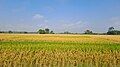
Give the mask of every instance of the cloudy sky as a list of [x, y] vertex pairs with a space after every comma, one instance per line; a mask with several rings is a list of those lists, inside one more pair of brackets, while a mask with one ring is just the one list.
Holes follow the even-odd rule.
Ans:
[[0, 0], [0, 30], [9, 31], [7, 30], [18, 31], [36, 31], [39, 29], [49, 28], [55, 32], [62, 32], [66, 31], [73, 32], [81, 33], [88, 29], [92, 30], [94, 32], [106, 32], [110, 26], [112, 26], [116, 29], [120, 30], [120, 0]]

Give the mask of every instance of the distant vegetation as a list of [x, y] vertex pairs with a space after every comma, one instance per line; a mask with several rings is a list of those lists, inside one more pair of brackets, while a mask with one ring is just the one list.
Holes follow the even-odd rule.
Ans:
[[[60, 34], [86, 34], [99, 35], [99, 34], [102, 35], [120, 35], [120, 30], [115, 30], [114, 27], [109, 27], [108, 30], [108, 32], [102, 33], [95, 33], [91, 30], [85, 30], [84, 33], [75, 33], [67, 31], [66, 31], [62, 33], [57, 33]], [[56, 34], [54, 31], [49, 29], [50, 28], [46, 28], [44, 29], [40, 29], [36, 32], [32, 32], [22, 31], [10, 31], [12, 30], [6, 31], [0, 31], [0, 33], [11, 33], [9, 34], [13, 33], [24, 34]]]
[[93, 32], [89, 30], [87, 30], [86, 29], [85, 34], [93, 34]]
[[109, 27], [107, 34], [110, 35], [120, 35], [120, 30], [114, 30], [114, 27]]
[[39, 32], [32, 32], [20, 31], [14, 31], [8, 30], [10, 31], [0, 31], [0, 33], [7, 33], [14, 34], [12, 33], [19, 34], [37, 34]]
[[44, 29], [40, 29], [38, 32], [40, 34], [54, 34], [54, 33], [51, 29], [51, 31], [47, 28], [46, 27], [44, 31]]

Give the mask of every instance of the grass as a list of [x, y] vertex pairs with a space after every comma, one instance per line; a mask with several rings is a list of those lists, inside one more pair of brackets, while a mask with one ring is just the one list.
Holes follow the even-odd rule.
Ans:
[[0, 34], [0, 67], [119, 67], [120, 65], [120, 37], [119, 35], [115, 36], [111, 35], [73, 35], [55, 34], [47, 34], [43, 35], [33, 34]]

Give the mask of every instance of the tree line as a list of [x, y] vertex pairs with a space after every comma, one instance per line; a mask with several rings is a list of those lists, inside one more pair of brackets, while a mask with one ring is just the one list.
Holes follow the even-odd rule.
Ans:
[[110, 35], [120, 35], [120, 30], [115, 30], [114, 27], [109, 27], [107, 34]]
[[[94, 33], [93, 31], [89, 30], [85, 30], [84, 33], [73, 33], [66, 31], [62, 33], [58, 33], [61, 34], [91, 34], [95, 35], [99, 34], [106, 35], [120, 35], [120, 30], [115, 30], [115, 28], [113, 27], [109, 27], [107, 32], [105, 33]], [[54, 31], [49, 29], [50, 28], [46, 28], [44, 29], [40, 29], [36, 32], [32, 32], [20, 31], [22, 32], [18, 31], [10, 31], [12, 30], [6, 31], [0, 31], [0, 33], [16, 33], [20, 34], [18, 33], [25, 34], [55, 34]]]
[[38, 33], [41, 34], [53, 34], [55, 33], [51, 30], [50, 32], [50, 29], [46, 28], [44, 29], [39, 29]]
[[[109, 26], [108, 31], [107, 33], [103, 33], [101, 34], [112, 35], [120, 35], [120, 30], [115, 30], [115, 28], [114, 27], [110, 27]], [[86, 30], [84, 34], [98, 34], [96, 33], [91, 32], [93, 31], [88, 30]]]

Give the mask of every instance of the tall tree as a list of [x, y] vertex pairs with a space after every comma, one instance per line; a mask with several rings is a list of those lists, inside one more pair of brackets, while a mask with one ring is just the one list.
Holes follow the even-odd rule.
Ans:
[[67, 31], [65, 31], [64, 34], [71, 34], [71, 32]]
[[40, 29], [38, 32], [40, 34], [45, 34], [45, 30]]
[[13, 33], [10, 29], [8, 32], [9, 33]]
[[54, 32], [52, 31], [50, 31], [50, 34], [54, 34]]
[[47, 28], [45, 28], [45, 33], [48, 34], [49, 34], [49, 29]]
[[110, 35], [120, 35], [120, 30], [114, 30], [114, 27], [109, 27], [107, 34]]
[[85, 34], [92, 34], [93, 32], [89, 30], [87, 30], [86, 29]]
[[114, 29], [114, 27], [109, 27], [108, 31], [113, 31]]

